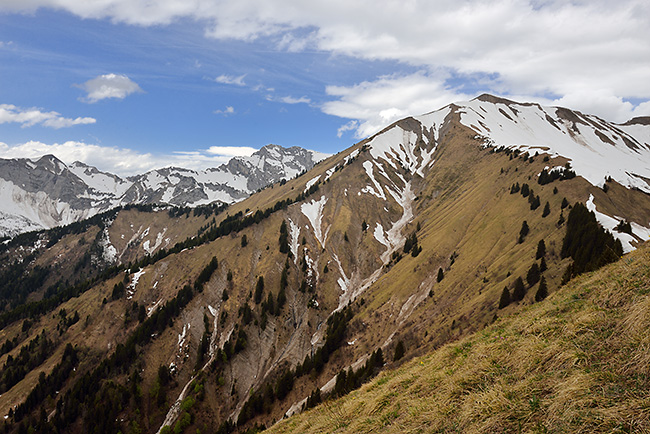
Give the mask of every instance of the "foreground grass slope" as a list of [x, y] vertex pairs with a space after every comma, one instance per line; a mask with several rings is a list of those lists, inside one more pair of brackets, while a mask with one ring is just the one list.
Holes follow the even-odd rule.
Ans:
[[343, 398], [325, 403], [310, 411], [280, 422], [268, 431], [274, 433], [342, 433], [377, 432], [396, 433], [577, 432], [650, 432], [650, 246], [644, 246], [615, 263], [600, 270], [577, 278], [542, 302], [532, 305], [514, 316], [498, 319], [495, 323], [481, 331], [444, 346], [427, 356], [414, 359], [395, 370], [388, 370], [366, 385]]

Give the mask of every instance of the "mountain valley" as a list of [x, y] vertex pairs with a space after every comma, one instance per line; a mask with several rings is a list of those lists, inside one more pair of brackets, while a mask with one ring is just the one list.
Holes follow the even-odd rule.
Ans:
[[[387, 386], [417, 394], [418, 376], [438, 375], [436, 382], [466, 382], [450, 392], [456, 404], [412, 413], [416, 422], [423, 412], [447, 413], [449, 422], [439, 422], [436, 429], [466, 429], [480, 416], [457, 416], [470, 403], [457, 401], [468, 389], [477, 403], [482, 398], [468, 384], [476, 377], [443, 377], [446, 370], [455, 371], [497, 349], [500, 366], [510, 366], [508, 349], [492, 341], [503, 335], [523, 346], [528, 336], [541, 340], [555, 308], [568, 310], [566, 299], [592, 281], [618, 278], [628, 263], [641, 274], [650, 234], [650, 126], [645, 117], [620, 125], [564, 108], [547, 107], [486, 96], [398, 122], [326, 160], [302, 149], [295, 166], [271, 163], [275, 171], [235, 162], [218, 170], [241, 174], [241, 183], [210, 187], [206, 174], [183, 175], [182, 169], [163, 169], [126, 181], [77, 164], [68, 167], [49, 156], [37, 161], [5, 161], [3, 171], [18, 165], [33, 165], [53, 179], [51, 196], [70, 205], [64, 209], [48, 198], [60, 217], [56, 221], [16, 214], [51, 230], [29, 232], [6, 239], [0, 247], [0, 367], [0, 406], [7, 432], [156, 432], [253, 432], [359, 385], [341, 385], [342, 372], [365, 380], [380, 376], [342, 401], [328, 401], [317, 410], [274, 426], [276, 432], [373, 431], [400, 432], [405, 416], [388, 395]], [[509, 412], [509, 419], [476, 426], [475, 430], [509, 431], [520, 417], [525, 428], [559, 418], [563, 409], [553, 409], [552, 417]], [[532, 391], [530, 383], [524, 396], [547, 412], [552, 391]], [[375, 393], [360, 411], [370, 422], [350, 421], [351, 400]], [[588, 319], [572, 310], [566, 321], [588, 323]], [[647, 302], [647, 291], [640, 289], [633, 310]], [[638, 331], [639, 357], [649, 335]], [[631, 255], [600, 271], [593, 271], [625, 254]], [[436, 373], [423, 373], [420, 364], [433, 365]], [[611, 429], [608, 424], [588, 426], [593, 431]], [[615, 300], [610, 283], [604, 300]], [[26, 183], [32, 201], [40, 194]], [[501, 396], [496, 411], [508, 406]], [[476, 387], [488, 394], [488, 386], [477, 383]], [[553, 363], [534, 367], [541, 373]], [[553, 357], [549, 348], [540, 357]]]

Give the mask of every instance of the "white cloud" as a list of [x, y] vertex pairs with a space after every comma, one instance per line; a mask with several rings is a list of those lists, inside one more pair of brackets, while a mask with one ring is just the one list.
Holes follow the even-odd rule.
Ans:
[[24, 128], [39, 125], [56, 129], [77, 125], [90, 124], [96, 123], [96, 119], [89, 117], [65, 118], [55, 111], [45, 112], [40, 109], [36, 108], [23, 109], [11, 104], [0, 104], [0, 124], [9, 123], [18, 123]]
[[131, 80], [126, 75], [109, 73], [102, 75], [87, 81], [80, 85], [74, 85], [84, 90], [87, 94], [85, 98], [82, 98], [82, 102], [95, 103], [101, 100], [110, 98], [123, 99], [127, 96], [135, 93], [139, 93], [143, 92], [139, 85]]
[[337, 131], [337, 137], [341, 138], [344, 133], [348, 131], [353, 131], [359, 128], [359, 122], [356, 120], [352, 120], [338, 128]]
[[128, 176], [159, 168], [172, 166], [198, 170], [219, 166], [227, 162], [234, 156], [251, 154], [257, 150], [249, 147], [211, 147], [206, 150], [199, 150], [187, 152], [179, 152], [163, 155], [158, 155], [150, 153], [143, 153], [127, 148], [109, 147], [74, 141], [69, 141], [62, 143], [46, 144], [36, 140], [20, 144], [10, 145], [0, 142], [0, 158], [24, 158], [37, 159], [46, 154], [52, 154], [67, 164], [79, 161], [105, 171], [122, 176]]
[[[292, 51], [316, 50], [363, 59], [396, 61], [426, 72], [445, 70], [456, 80], [469, 81], [473, 87], [499, 94], [572, 101], [591, 107], [602, 117], [623, 122], [623, 117], [647, 109], [645, 103], [650, 100], [650, 3], [646, 0], [601, 0], [581, 1], [559, 0], [463, 0], [383, 0], [315, 0], [307, 2], [292, 0], [226, 0], [214, 1], [192, 0], [105, 0], [97, 3], [68, 0], [6, 0], [0, 10], [32, 11], [40, 7], [63, 9], [84, 18], [108, 19], [119, 22], [144, 26], [166, 24], [182, 18], [189, 18], [205, 26], [205, 35], [211, 38], [250, 41], [267, 37], [281, 49]], [[349, 91], [330, 95], [339, 99], [325, 106], [330, 113], [356, 112], [362, 107], [379, 109], [387, 119], [399, 112], [409, 113], [416, 101], [397, 103], [387, 99], [380, 101], [378, 89], [388, 83], [384, 77], [350, 86]], [[363, 90], [367, 97], [374, 96], [377, 102], [367, 104], [359, 99]], [[393, 79], [395, 85], [402, 83], [406, 92], [413, 89], [412, 83]], [[236, 84], [238, 78], [223, 75], [223, 83]], [[365, 114], [360, 124], [366, 131], [371, 114]], [[443, 101], [435, 95], [418, 95], [412, 97]], [[625, 101], [631, 99], [642, 103], [636, 107]]]
[[216, 82], [224, 84], [234, 85], [241, 86], [245, 86], [244, 77], [245, 79], [245, 74], [240, 76], [231, 76], [222, 74], [214, 79]]
[[224, 115], [225, 116], [230, 115], [235, 113], [235, 110], [233, 106], [226, 106], [225, 109], [221, 110], [219, 109], [214, 111], [213, 113], [218, 114]]
[[209, 154], [214, 155], [226, 156], [228, 157], [241, 156], [249, 156], [258, 150], [252, 147], [248, 147], [218, 146], [211, 146], [205, 151]]
[[297, 98], [290, 96], [280, 97], [280, 101], [287, 104], [296, 104], [303, 103], [310, 104], [311, 100], [305, 96], [299, 97], [301, 98]]
[[467, 100], [469, 96], [459, 92], [449, 89], [445, 86], [445, 76], [437, 77], [433, 75], [421, 72], [404, 76], [386, 76], [372, 82], [363, 82], [352, 87], [330, 86], [326, 89], [328, 94], [338, 99], [325, 103], [322, 108], [325, 113], [344, 118], [359, 120], [358, 123], [349, 123], [338, 129], [339, 137], [345, 131], [356, 129], [356, 138], [366, 137], [379, 131], [390, 123], [409, 115], [417, 115], [437, 109], [452, 101]]

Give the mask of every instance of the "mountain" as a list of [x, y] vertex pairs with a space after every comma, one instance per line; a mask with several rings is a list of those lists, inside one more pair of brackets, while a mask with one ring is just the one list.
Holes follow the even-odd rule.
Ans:
[[195, 207], [216, 202], [231, 203], [244, 199], [254, 192], [282, 179], [289, 179], [311, 168], [327, 155], [297, 147], [285, 148], [275, 145], [268, 145], [248, 157], [235, 157], [221, 167], [198, 171], [172, 167], [155, 170], [125, 179], [79, 162], [75, 162], [68, 166], [52, 155], [42, 157], [36, 161], [25, 159], [0, 160], [0, 184], [2, 199], [0, 210], [0, 236], [12, 236], [22, 232], [69, 224], [92, 216], [112, 208], [129, 204], [151, 204]]
[[[619, 126], [572, 110], [509, 101], [485, 95], [471, 101], [452, 104], [434, 112], [400, 120], [375, 135], [319, 163], [303, 175], [273, 185], [229, 206], [158, 209], [140, 205], [98, 213], [93, 218], [44, 232], [22, 234], [0, 245], [0, 411], [7, 415], [7, 431], [68, 432], [244, 432], [297, 413], [328, 395], [341, 395], [388, 368], [487, 330], [494, 330], [500, 319], [553, 305], [565, 284], [636, 249], [650, 237], [649, 126], [642, 118]], [[637, 347], [629, 349], [630, 358], [643, 357]], [[334, 411], [332, 422], [348, 423]], [[592, 332], [590, 315], [580, 318]], [[539, 393], [542, 406], [549, 395]], [[578, 366], [582, 358], [566, 362]]]

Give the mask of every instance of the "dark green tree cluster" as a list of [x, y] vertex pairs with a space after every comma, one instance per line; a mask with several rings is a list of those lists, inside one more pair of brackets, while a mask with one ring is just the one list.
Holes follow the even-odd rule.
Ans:
[[551, 170], [543, 169], [538, 178], [538, 184], [543, 185], [548, 184], [554, 181], [559, 179], [560, 181], [574, 178], [577, 174], [571, 168], [570, 163], [567, 162], [565, 167], [552, 169]]
[[590, 211], [581, 203], [576, 203], [572, 208], [567, 219], [567, 230], [563, 243], [561, 253], [562, 258], [572, 257], [573, 262], [567, 269], [563, 278], [564, 282], [581, 273], [596, 270], [602, 266], [615, 261], [623, 255], [622, 243], [600, 226], [595, 217], [594, 213]]
[[[127, 372], [137, 358], [138, 348], [147, 344], [156, 336], [163, 332], [173, 321], [193, 298], [195, 292], [192, 286], [186, 284], [174, 298], [170, 300], [157, 310], [131, 333], [124, 344], [119, 344], [111, 355], [103, 360], [96, 368], [86, 373], [72, 385], [65, 395], [57, 401], [56, 426], [59, 431], [64, 430], [77, 421], [79, 417], [83, 415], [82, 427], [84, 432], [115, 432], [119, 431], [118, 415], [132, 395], [131, 390], [107, 379], [118, 374]], [[204, 269], [215, 271], [213, 260]], [[205, 273], [203, 279], [209, 280], [210, 276]], [[94, 409], [102, 409], [102, 413], [97, 413]]]
[[343, 342], [348, 323], [352, 317], [352, 312], [348, 306], [340, 311], [336, 312], [329, 317], [327, 323], [327, 327], [325, 340], [325, 344], [316, 351], [313, 356], [307, 355], [302, 364], [297, 365], [295, 373], [296, 378], [311, 372], [320, 373], [325, 365], [329, 360], [332, 353], [338, 349]]
[[[55, 396], [56, 392], [60, 390], [78, 364], [78, 352], [69, 342], [65, 348], [61, 360], [52, 370], [49, 375], [41, 374], [38, 382], [28, 395], [23, 403], [17, 406], [16, 410], [12, 412], [14, 421], [19, 422], [30, 413], [37, 409], [40, 404], [49, 396]], [[57, 403], [57, 412], [55, 415], [54, 420], [50, 422], [48, 426], [35, 427], [35, 432], [58, 432], [54, 427], [63, 427], [60, 411], [63, 402], [60, 399]]]
[[407, 237], [404, 246], [403, 250], [405, 254], [411, 253], [412, 257], [417, 257], [422, 250], [421, 246], [418, 245], [418, 240], [417, 236], [414, 231], [410, 236]]
[[366, 363], [356, 371], [351, 368], [348, 370], [342, 370], [338, 373], [336, 382], [332, 392], [333, 396], [338, 397], [345, 395], [353, 390], [358, 389], [363, 384], [375, 376], [381, 370], [384, 365], [383, 351], [379, 348], [373, 352]]
[[615, 230], [621, 233], [626, 233], [630, 235], [632, 235], [632, 228], [630, 223], [626, 220], [621, 220], [617, 226], [616, 225]]
[[3, 394], [24, 378], [27, 374], [43, 363], [51, 354], [54, 348], [52, 342], [48, 339], [44, 331], [33, 339], [26, 345], [23, 346], [15, 358], [10, 355], [7, 357], [0, 376], [0, 394]]

